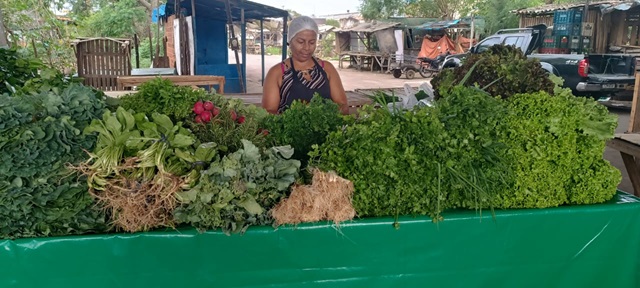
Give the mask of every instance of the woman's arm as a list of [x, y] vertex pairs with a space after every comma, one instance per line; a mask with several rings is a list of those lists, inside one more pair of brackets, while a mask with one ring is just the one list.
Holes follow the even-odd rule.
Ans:
[[327, 74], [328, 79], [330, 84], [331, 97], [333, 101], [339, 105], [341, 110], [342, 114], [348, 114], [349, 112], [348, 104], [347, 100], [346, 93], [343, 87], [340, 76], [334, 65], [327, 61], [324, 61], [324, 68]]
[[263, 86], [262, 107], [272, 114], [277, 114], [280, 101], [280, 89], [282, 78], [281, 63], [280, 63], [270, 68], [264, 80]]

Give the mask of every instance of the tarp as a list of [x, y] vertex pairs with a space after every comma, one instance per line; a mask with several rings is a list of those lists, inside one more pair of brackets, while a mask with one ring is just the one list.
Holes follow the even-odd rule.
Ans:
[[489, 211], [454, 211], [443, 214], [445, 221], [435, 224], [427, 217], [402, 217], [396, 230], [392, 218], [363, 219], [345, 223], [338, 227], [325, 223], [306, 224], [295, 227], [252, 227], [243, 235], [228, 236], [221, 232], [207, 232], [200, 234], [193, 230], [30, 239], [0, 240], [0, 287], [94, 288], [141, 287], [191, 287], [509, 287], [530, 288], [551, 287], [640, 287], [640, 199], [621, 193], [613, 201], [602, 205], [570, 206], [546, 209], [498, 210], [493, 218]]
[[636, 7], [640, 5], [640, 0], [632, 0], [634, 1], [614, 2], [608, 3], [604, 3], [600, 5], [601, 14], [605, 14], [613, 12], [617, 10], [620, 11], [626, 11]]
[[450, 38], [446, 35], [444, 35], [437, 41], [431, 41], [429, 37], [424, 37], [422, 42], [421, 49], [417, 57], [422, 57], [435, 58], [439, 55], [447, 52], [448, 51], [452, 54], [457, 54], [463, 52], [461, 48], [457, 47], [456, 43]]

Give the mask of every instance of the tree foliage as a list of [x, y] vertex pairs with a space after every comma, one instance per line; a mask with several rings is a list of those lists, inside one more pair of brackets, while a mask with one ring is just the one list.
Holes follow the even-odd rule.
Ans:
[[145, 9], [139, 5], [139, 2], [135, 0], [122, 0], [104, 7], [98, 12], [90, 16], [82, 23], [85, 29], [84, 32], [92, 36], [111, 37], [119, 37], [132, 38], [136, 31], [136, 27], [141, 28], [147, 24], [146, 13]]

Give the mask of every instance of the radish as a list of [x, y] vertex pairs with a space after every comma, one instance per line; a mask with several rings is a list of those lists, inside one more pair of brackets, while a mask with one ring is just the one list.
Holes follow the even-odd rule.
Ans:
[[243, 124], [245, 121], [245, 116], [239, 116], [237, 120], [237, 121], [239, 124]]
[[220, 110], [219, 108], [214, 106], [212, 112], [211, 110], [213, 117], [215, 117], [219, 114]]
[[214, 107], [215, 107], [213, 103], [209, 101], [206, 101], [205, 103], [204, 101], [203, 108], [208, 111], [212, 111]]
[[195, 122], [198, 123], [202, 123], [203, 121], [202, 117], [199, 115], [195, 117]]
[[203, 102], [201, 101], [199, 101], [195, 103], [193, 108], [193, 112], [199, 115], [203, 112], [205, 111]]
[[235, 111], [233, 110], [230, 111], [232, 121], [236, 121], [237, 117], [237, 115]]
[[203, 122], [208, 123], [211, 121], [211, 112], [209, 111], [206, 111], [202, 112], [199, 116], [202, 118]]

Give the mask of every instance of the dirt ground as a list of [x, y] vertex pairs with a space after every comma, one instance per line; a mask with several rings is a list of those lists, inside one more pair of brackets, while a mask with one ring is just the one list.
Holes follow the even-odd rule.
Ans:
[[[413, 86], [418, 87], [421, 83], [430, 81], [430, 78], [423, 78], [418, 74], [414, 79], [410, 80], [403, 77], [396, 79], [390, 74], [367, 71], [358, 71], [352, 68], [339, 69], [337, 61], [331, 61], [338, 70], [344, 87], [346, 91], [352, 91], [356, 89], [394, 88], [398, 88], [403, 87], [406, 82]], [[248, 93], [262, 93], [262, 78], [261, 59], [260, 55], [247, 54], [247, 88]], [[271, 67], [281, 62], [281, 56], [269, 56], [265, 55], [265, 75]], [[235, 58], [230, 56], [230, 62], [235, 64]], [[344, 66], [349, 65], [345, 61]]]
[[[344, 87], [346, 91], [352, 91], [358, 89], [397, 88], [403, 87], [406, 82], [415, 88], [424, 82], [429, 82], [430, 80], [417, 75], [415, 79], [409, 80], [403, 77], [396, 79], [390, 74], [367, 71], [358, 71], [352, 68], [347, 68], [339, 69], [337, 61], [332, 61], [339, 73]], [[247, 54], [247, 84], [249, 93], [262, 93], [262, 78], [261, 59], [260, 55], [255, 55]], [[608, 148], [604, 152], [604, 158], [609, 161], [622, 172], [623, 178], [618, 187], [620, 190], [633, 193], [633, 189], [619, 152]], [[629, 110], [624, 108], [620, 109], [610, 108], [611, 113], [618, 116], [618, 127], [615, 133], [620, 133], [625, 132], [629, 124]], [[265, 56], [265, 75], [269, 68], [277, 64], [281, 61], [281, 56]], [[230, 62], [236, 60], [230, 58]]]

